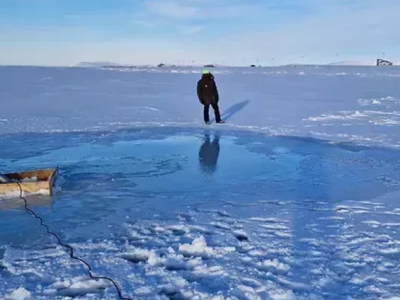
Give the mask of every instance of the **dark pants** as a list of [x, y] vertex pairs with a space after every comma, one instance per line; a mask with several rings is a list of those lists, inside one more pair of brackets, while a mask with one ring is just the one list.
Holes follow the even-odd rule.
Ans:
[[[220, 122], [221, 121], [221, 117], [219, 109], [218, 104], [211, 104], [214, 110], [216, 122]], [[209, 122], [210, 121], [209, 116], [209, 112], [210, 104], [205, 104], [204, 107], [204, 120], [205, 122]]]

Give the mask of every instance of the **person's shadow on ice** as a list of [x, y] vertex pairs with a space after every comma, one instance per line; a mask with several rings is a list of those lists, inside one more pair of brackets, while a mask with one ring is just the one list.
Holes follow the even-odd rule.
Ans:
[[211, 142], [210, 136], [209, 134], [205, 134], [204, 142], [202, 144], [199, 151], [199, 159], [200, 167], [201, 171], [208, 175], [213, 173], [216, 171], [218, 158], [220, 153], [219, 136], [215, 134], [213, 141]]

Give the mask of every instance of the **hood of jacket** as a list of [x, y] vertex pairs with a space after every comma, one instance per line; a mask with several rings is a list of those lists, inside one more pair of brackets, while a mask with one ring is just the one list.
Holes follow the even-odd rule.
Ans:
[[210, 80], [208, 81], [214, 80], [214, 76], [210, 73], [206, 74], [203, 74], [202, 77], [203, 80]]

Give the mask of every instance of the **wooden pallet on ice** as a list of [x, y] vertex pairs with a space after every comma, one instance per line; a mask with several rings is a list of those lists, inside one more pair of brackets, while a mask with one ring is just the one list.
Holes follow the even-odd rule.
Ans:
[[57, 178], [58, 174], [58, 168], [55, 169], [43, 169], [28, 171], [5, 174], [4, 175], [11, 180], [10, 182], [4, 183], [0, 183], [0, 197], [6, 195], [20, 195], [20, 185], [25, 195], [27, 194], [48, 195], [53, 195], [53, 187]]

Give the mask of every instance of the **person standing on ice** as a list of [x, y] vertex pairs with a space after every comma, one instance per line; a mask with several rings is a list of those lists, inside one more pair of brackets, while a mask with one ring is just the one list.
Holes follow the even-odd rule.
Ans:
[[197, 86], [197, 92], [198, 98], [200, 102], [204, 107], [204, 122], [207, 124], [211, 124], [209, 117], [209, 109], [211, 105], [214, 110], [216, 123], [225, 123], [221, 119], [221, 117], [218, 104], [219, 100], [219, 95], [216, 83], [215, 82], [214, 77], [209, 70], [204, 70], [202, 73], [202, 78], [198, 81]]

